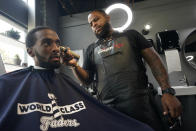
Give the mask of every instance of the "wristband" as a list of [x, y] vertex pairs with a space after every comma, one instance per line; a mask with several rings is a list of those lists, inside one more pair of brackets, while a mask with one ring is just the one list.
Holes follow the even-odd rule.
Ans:
[[176, 94], [175, 89], [171, 88], [167, 88], [164, 90], [162, 90], [162, 94], [169, 93], [167, 94], [175, 95]]

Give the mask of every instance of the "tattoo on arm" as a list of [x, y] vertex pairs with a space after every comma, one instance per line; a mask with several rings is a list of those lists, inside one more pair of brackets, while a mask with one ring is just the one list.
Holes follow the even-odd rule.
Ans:
[[158, 82], [161, 88], [163, 89], [168, 88], [170, 87], [169, 82], [169, 80], [167, 72], [160, 58], [156, 52], [153, 50], [155, 49], [149, 48], [145, 49], [142, 52], [143, 57], [146, 61], [150, 67], [152, 72], [154, 76]]

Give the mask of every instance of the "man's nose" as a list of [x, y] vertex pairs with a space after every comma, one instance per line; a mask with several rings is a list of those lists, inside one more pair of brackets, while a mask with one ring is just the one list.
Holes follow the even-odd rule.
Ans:
[[55, 53], [59, 53], [60, 51], [60, 46], [56, 44], [54, 44], [53, 51]]

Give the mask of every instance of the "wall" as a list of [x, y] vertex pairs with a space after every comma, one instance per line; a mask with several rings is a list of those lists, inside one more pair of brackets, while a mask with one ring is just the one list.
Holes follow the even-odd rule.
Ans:
[[58, 26], [58, 19], [60, 15], [60, 13], [58, 9], [58, 1], [56, 0], [36, 0], [36, 26], [48, 26], [54, 29], [55, 31], [59, 32], [58, 29], [59, 29]]
[[87, 20], [88, 12], [85, 13], [72, 15], [74, 16], [71, 17], [69, 16], [60, 17], [59, 24], [60, 37], [63, 44], [64, 44], [67, 46], [71, 47], [71, 49], [81, 49], [85, 48], [91, 43], [96, 40], [96, 39], [90, 28], [89, 23], [88, 25]]
[[[152, 26], [151, 32], [145, 37], [155, 40], [155, 33], [166, 30], [175, 29], [178, 31], [180, 38], [180, 45], [182, 45], [185, 39], [192, 30], [196, 27], [195, 23], [196, 19], [196, 0], [148, 0], [143, 2], [135, 3], [132, 8], [134, 17], [133, 22], [129, 29], [135, 29], [140, 32], [143, 28], [143, 26], [147, 23], [151, 24]], [[59, 20], [59, 24], [60, 36], [63, 43], [68, 46], [72, 49], [82, 49], [87, 47], [91, 43], [96, 40], [96, 39], [89, 26], [87, 20], [88, 12], [84, 13], [78, 14], [71, 16], [73, 17], [67, 16], [61, 17]], [[182, 68], [186, 75], [191, 85], [195, 82], [196, 74], [196, 70], [192, 69], [185, 61], [183, 57], [181, 52], [180, 52]], [[111, 14], [112, 25], [118, 25], [125, 20], [118, 15]], [[149, 77], [152, 82], [157, 86], [158, 86], [151, 74], [149, 70], [148, 71]], [[162, 56], [164, 63], [165, 64], [164, 56]]]

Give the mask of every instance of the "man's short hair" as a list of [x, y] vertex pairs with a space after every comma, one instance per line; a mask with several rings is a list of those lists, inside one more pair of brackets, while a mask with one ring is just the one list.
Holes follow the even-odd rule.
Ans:
[[100, 9], [96, 9], [90, 12], [90, 13], [94, 12], [98, 12], [105, 16], [107, 16], [106, 12], [104, 10]]
[[41, 30], [47, 29], [54, 30], [49, 27], [45, 26], [39, 26], [29, 31], [26, 37], [25, 44], [26, 42], [26, 47], [29, 48], [35, 45], [37, 39], [35, 35], [35, 33]]

